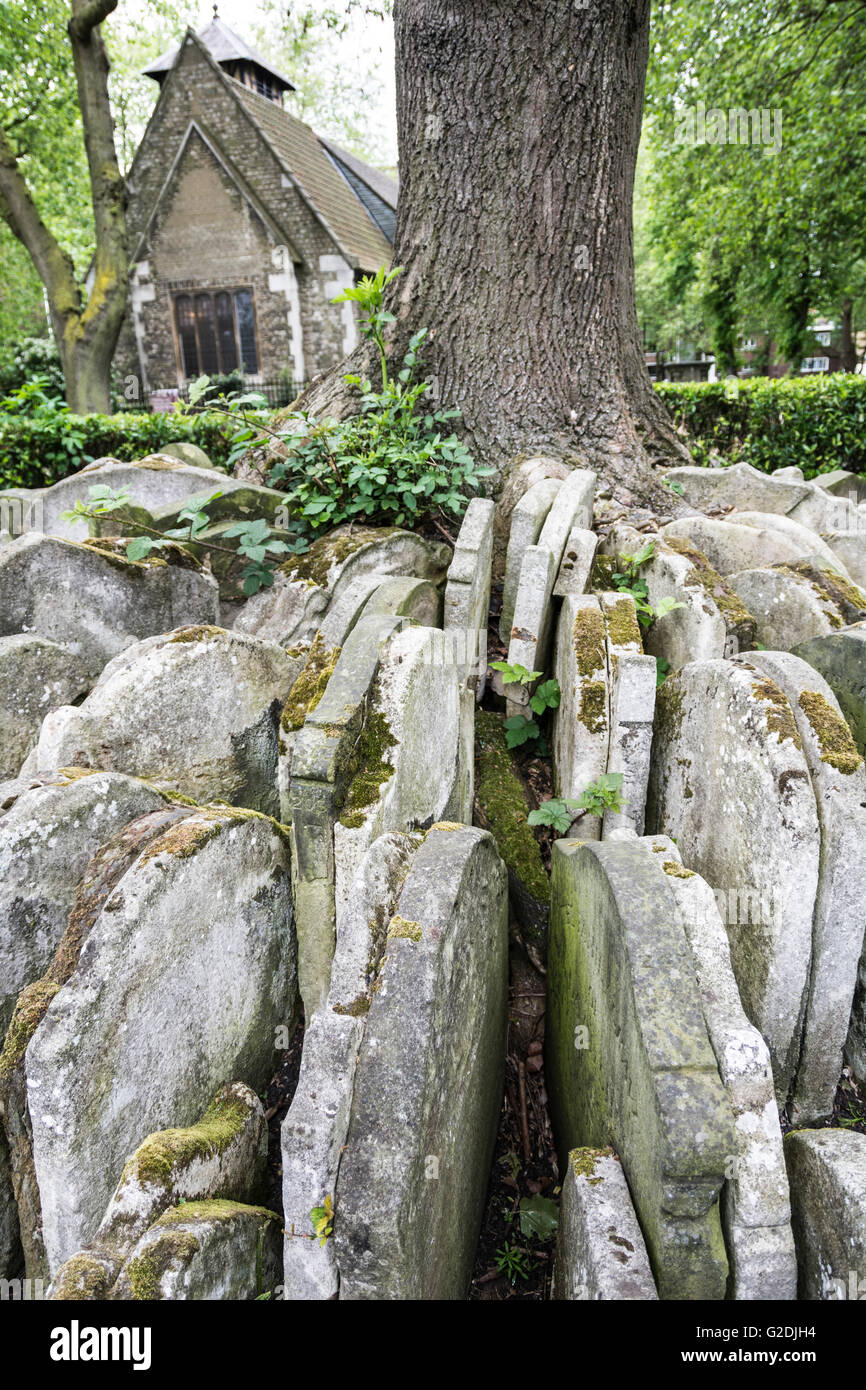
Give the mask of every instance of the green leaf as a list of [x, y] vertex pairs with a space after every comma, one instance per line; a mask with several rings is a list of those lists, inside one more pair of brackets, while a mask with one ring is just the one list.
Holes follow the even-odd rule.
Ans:
[[550, 1199], [540, 1195], [521, 1198], [519, 1205], [519, 1219], [521, 1234], [525, 1237], [535, 1237], [543, 1241], [551, 1240], [557, 1232], [559, 1214], [557, 1204]]

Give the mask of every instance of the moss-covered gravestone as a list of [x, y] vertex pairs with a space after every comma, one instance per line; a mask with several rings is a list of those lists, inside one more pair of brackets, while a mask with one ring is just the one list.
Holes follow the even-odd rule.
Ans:
[[546, 1068], [555, 1134], [562, 1164], [574, 1147], [612, 1148], [619, 1154], [646, 1242], [660, 1297], [670, 1299], [723, 1299], [728, 1270], [719, 1212], [719, 1195], [729, 1157], [735, 1152], [733, 1117], [708, 1037], [690, 952], [662, 860], [634, 839], [600, 842], [557, 841], [553, 861]]

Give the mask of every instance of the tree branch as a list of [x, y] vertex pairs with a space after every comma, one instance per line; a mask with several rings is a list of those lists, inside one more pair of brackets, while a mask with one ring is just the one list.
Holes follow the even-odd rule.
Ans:
[[98, 27], [117, 7], [119, 0], [90, 0], [79, 9], [75, 10], [75, 0], [73, 0], [73, 6], [74, 12], [68, 26], [71, 33], [82, 42], [86, 43], [94, 29]]
[[47, 290], [52, 309], [61, 320], [81, 312], [81, 297], [71, 258], [60, 246], [42, 219], [19, 167], [17, 157], [10, 144], [5, 130], [0, 126], [0, 213], [12, 232], [27, 250]]

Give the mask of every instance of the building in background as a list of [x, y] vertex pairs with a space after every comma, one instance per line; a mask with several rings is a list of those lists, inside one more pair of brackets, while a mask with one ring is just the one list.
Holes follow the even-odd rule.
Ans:
[[332, 305], [331, 300], [359, 277], [390, 263], [395, 227], [397, 183], [299, 121], [282, 104], [293, 85], [218, 18], [197, 34], [188, 30], [181, 44], [144, 70], [160, 85], [160, 94], [128, 177], [130, 194], [128, 217], [132, 265], [130, 302], [115, 359], [118, 375], [136, 383], [141, 402], [168, 401], [198, 376], [244, 378], [248, 386], [264, 385], [272, 405], [291, 399], [300, 385], [337, 364], [357, 343], [358, 329], [352, 304]]

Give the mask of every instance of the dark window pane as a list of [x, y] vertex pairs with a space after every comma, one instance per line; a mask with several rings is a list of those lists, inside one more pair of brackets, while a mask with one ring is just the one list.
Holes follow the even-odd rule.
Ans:
[[224, 291], [215, 296], [215, 304], [221, 373], [227, 374], [238, 367], [238, 359], [233, 306], [231, 296]]
[[181, 349], [183, 376], [190, 378], [199, 375], [194, 315], [192, 302], [189, 296], [179, 296], [176, 301], [177, 331]]
[[195, 297], [195, 306], [201, 371], [208, 375], [217, 373], [219, 369], [212, 300], [210, 295], [201, 294]]
[[234, 297], [238, 328], [238, 334], [243, 372], [247, 374], [257, 374], [259, 369], [252, 295], [249, 290], [235, 291]]

